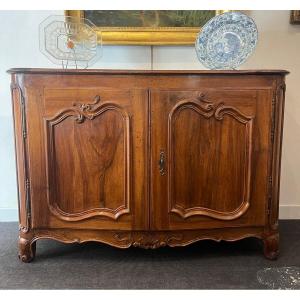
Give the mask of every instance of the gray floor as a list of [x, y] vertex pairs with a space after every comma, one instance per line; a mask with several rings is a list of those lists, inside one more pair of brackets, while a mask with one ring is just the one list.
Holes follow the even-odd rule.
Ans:
[[63, 244], [54, 241], [44, 240], [37, 242], [37, 255], [35, 261], [29, 264], [21, 263], [17, 257], [17, 223], [0, 223], [0, 289], [7, 289], [264, 289], [268, 287], [260, 284], [257, 278], [257, 272], [265, 268], [282, 267], [300, 267], [300, 220], [295, 221], [280, 221], [281, 245], [280, 244], [281, 256], [276, 262], [267, 260], [262, 256], [261, 242], [253, 238], [249, 238], [235, 243], [225, 242], [201, 241], [187, 247], [179, 248], [162, 248], [155, 250], [146, 250], [135, 248], [124, 250], [115, 248], [98, 243], [91, 242], [83, 244]]

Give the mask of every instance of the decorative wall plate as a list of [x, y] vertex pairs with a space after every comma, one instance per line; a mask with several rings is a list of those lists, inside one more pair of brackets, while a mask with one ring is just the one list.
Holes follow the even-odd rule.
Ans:
[[258, 36], [257, 28], [253, 20], [244, 14], [239, 12], [227, 12], [211, 19], [203, 28], [196, 38], [195, 47], [198, 59], [205, 66], [210, 69], [234, 69], [246, 61], [246, 60], [256, 47]]
[[39, 27], [40, 51], [54, 63], [61, 64], [64, 69], [71, 65], [76, 66], [81, 66], [85, 68], [97, 61], [102, 56], [102, 43], [101, 34], [96, 32], [96, 26], [87, 19], [83, 19], [80, 23], [72, 17], [58, 16], [50, 16], [41, 23]]

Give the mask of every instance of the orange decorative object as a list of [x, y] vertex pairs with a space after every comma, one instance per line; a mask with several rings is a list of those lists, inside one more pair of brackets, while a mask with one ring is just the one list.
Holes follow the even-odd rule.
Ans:
[[75, 45], [73, 41], [69, 40], [67, 43], [67, 47], [71, 49], [73, 49]]

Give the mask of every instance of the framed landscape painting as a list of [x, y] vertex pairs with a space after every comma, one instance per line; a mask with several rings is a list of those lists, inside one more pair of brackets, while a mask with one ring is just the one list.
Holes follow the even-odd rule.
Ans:
[[221, 10], [217, 11], [213, 10], [158, 10], [154, 11], [148, 10], [84, 10], [67, 10], [64, 15], [74, 17], [79, 21], [83, 18], [88, 19], [97, 26], [97, 31], [102, 34], [102, 39], [104, 44], [150, 45], [185, 45], [194, 44], [196, 36], [206, 22], [216, 15], [225, 12]]
[[293, 24], [300, 24], [300, 10], [292, 10], [290, 16], [290, 23]]

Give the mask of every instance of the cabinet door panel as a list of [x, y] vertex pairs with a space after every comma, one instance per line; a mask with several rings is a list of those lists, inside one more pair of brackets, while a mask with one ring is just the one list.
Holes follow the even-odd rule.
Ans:
[[[151, 226], [157, 229], [174, 229], [184, 228], [189, 229], [202, 227], [235, 226], [259, 224], [263, 225], [265, 221], [266, 191], [268, 182], [267, 177], [267, 152], [269, 140], [269, 127], [270, 121], [267, 117], [270, 107], [268, 92], [244, 91], [177, 91], [152, 91], [151, 107], [152, 125], [152, 143], [153, 147], [152, 156], [152, 202], [153, 215]], [[164, 168], [163, 172], [158, 172], [157, 163], [161, 159], [159, 168]], [[260, 112], [256, 109], [259, 100]]]
[[129, 213], [129, 200], [131, 192], [130, 176], [132, 176], [131, 167], [129, 121], [129, 116], [115, 105], [109, 105], [93, 112], [93, 119], [86, 118], [78, 120], [77, 111], [70, 114], [63, 113], [47, 121], [48, 163], [49, 181], [50, 191], [49, 195], [50, 207], [58, 216], [67, 220], [79, 220], [96, 215], [102, 214], [112, 219], [116, 219], [122, 214]]
[[[112, 229], [144, 229], [148, 227], [148, 205], [146, 177], [146, 162], [145, 164], [147, 133], [147, 90], [124, 90], [95, 88], [79, 89], [47, 88], [43, 90], [44, 110], [40, 119], [41, 125], [44, 129], [41, 136], [45, 149], [42, 163], [45, 167], [45, 175], [40, 179], [40, 183], [48, 187], [44, 196], [45, 201], [33, 201], [33, 218], [35, 227], [58, 227]], [[32, 152], [37, 151], [36, 143], [30, 147]]]

